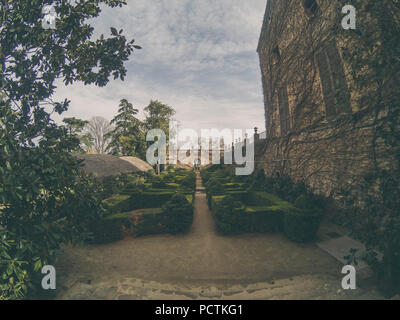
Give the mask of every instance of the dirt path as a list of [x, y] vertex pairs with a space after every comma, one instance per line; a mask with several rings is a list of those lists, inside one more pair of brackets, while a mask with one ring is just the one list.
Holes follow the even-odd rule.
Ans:
[[[227, 237], [217, 236], [212, 215], [208, 207], [205, 193], [196, 192], [194, 220], [190, 233], [183, 235], [160, 235], [126, 239], [112, 244], [71, 248], [67, 248], [58, 263], [57, 270], [60, 291], [58, 297], [62, 299], [113, 299], [117, 298], [142, 299], [200, 298], [205, 297], [245, 299], [284, 298], [298, 299], [317, 298], [341, 298], [341, 265], [330, 256], [319, 249], [313, 244], [301, 245], [290, 242], [281, 234], [249, 234]], [[352, 296], [356, 297], [365, 295], [365, 291], [358, 291], [357, 296], [353, 291]], [[197, 183], [198, 191], [202, 190], [201, 181], [199, 177]]]

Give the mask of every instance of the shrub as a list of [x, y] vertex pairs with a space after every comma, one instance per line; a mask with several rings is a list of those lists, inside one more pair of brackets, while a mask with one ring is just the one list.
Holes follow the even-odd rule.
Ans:
[[252, 199], [256, 199], [256, 205], [251, 205], [238, 199], [245, 198], [246, 192], [237, 194], [229, 192], [227, 196], [212, 196], [211, 201], [211, 209], [213, 210], [217, 228], [222, 234], [231, 234], [243, 232], [259, 232], [261, 233], [282, 231], [283, 227], [285, 214], [296, 210], [293, 205], [265, 192], [255, 192]]
[[166, 232], [166, 227], [162, 224], [163, 220], [163, 212], [161, 208], [152, 208], [150, 209], [145, 209], [141, 212], [130, 216], [130, 220], [131, 224], [130, 229], [128, 226], [124, 233], [130, 234], [134, 236], [143, 236], [162, 233]]
[[286, 213], [285, 218], [285, 233], [288, 238], [293, 241], [298, 242], [308, 242], [314, 240], [319, 228], [322, 218], [322, 213], [321, 208], [318, 207], [318, 203], [312, 195], [302, 195], [297, 198], [295, 202], [295, 206], [298, 210]]
[[[349, 193], [345, 198], [346, 200], [345, 207], [348, 214], [345, 218], [350, 220], [353, 232], [366, 244], [367, 251], [363, 253], [364, 259], [371, 267], [379, 281], [379, 288], [385, 296], [390, 297], [400, 293], [400, 179], [399, 162], [396, 170], [389, 171], [381, 170], [363, 177], [360, 182], [359, 189], [343, 190]], [[379, 261], [374, 253], [374, 249], [378, 250], [383, 254], [383, 258]]]
[[104, 219], [99, 219], [94, 221], [88, 228], [91, 233], [90, 237], [88, 238], [87, 243], [94, 244], [101, 244], [114, 242], [122, 239], [122, 232], [121, 228], [124, 222], [120, 219], [106, 219], [102, 218]]
[[[99, 201], [95, 195], [97, 191], [97, 183], [86, 177], [75, 177], [75, 181], [71, 181], [69, 187], [62, 190], [56, 189], [47, 191], [42, 189], [39, 196], [27, 203], [31, 203], [32, 207], [19, 207], [18, 211], [13, 211], [14, 207], [5, 206], [0, 208], [0, 300], [7, 299], [38, 298], [42, 294], [41, 285], [42, 276], [41, 271], [43, 266], [54, 264], [56, 257], [62, 252], [61, 244], [71, 242], [82, 242], [90, 231], [91, 222], [101, 218], [103, 211]], [[25, 199], [20, 199], [21, 203]]]
[[216, 199], [214, 199], [214, 214], [215, 224], [218, 232], [223, 235], [236, 234], [242, 232], [242, 225], [244, 205], [239, 201], [235, 200], [232, 196], [228, 195], [228, 196], [221, 197], [215, 202]]
[[248, 232], [262, 233], [271, 232], [278, 232], [283, 230], [283, 224], [285, 213], [285, 207], [275, 206], [268, 206], [266, 207], [258, 206], [253, 207], [249, 206], [250, 207], [246, 207], [245, 212], [243, 223], [243, 231]]
[[263, 169], [259, 169], [259, 171], [258, 169], [255, 175], [255, 181], [257, 184], [258, 185], [264, 185], [266, 181], [266, 178], [265, 173]]
[[158, 208], [163, 206], [166, 202], [170, 200], [175, 193], [175, 190], [161, 190], [161, 191], [149, 189], [143, 192], [137, 193], [131, 196], [131, 210], [146, 208]]
[[239, 190], [229, 190], [225, 192], [225, 194], [230, 195], [235, 199], [235, 200], [240, 201], [246, 204], [248, 203], [250, 195], [248, 191], [241, 189], [237, 189]]
[[221, 195], [225, 194], [225, 191], [220, 181], [214, 178], [211, 178], [208, 182], [206, 186], [206, 192], [208, 203], [208, 204], [211, 208], [211, 202], [212, 196], [217, 195]]
[[162, 207], [163, 215], [163, 220], [162, 224], [164, 225], [166, 230], [170, 233], [175, 234], [185, 232], [189, 229], [192, 224], [193, 220], [193, 206], [189, 202], [186, 196], [182, 194], [176, 194]]
[[285, 235], [291, 240], [297, 242], [308, 242], [314, 240], [319, 228], [321, 222], [322, 216], [319, 211], [303, 211], [299, 210], [298, 212], [288, 212], [285, 214], [284, 227]]
[[317, 200], [314, 196], [310, 195], [302, 194], [296, 199], [294, 203], [295, 207], [303, 210], [316, 211], [317, 211], [321, 208], [319, 208], [319, 204]]
[[152, 187], [155, 188], [166, 188], [168, 187], [166, 183], [167, 182], [162, 181], [164, 180], [158, 179], [160, 180], [157, 180], [153, 182], [152, 183]]
[[243, 201], [246, 205], [255, 206], [262, 206], [266, 207], [267, 206], [271, 206], [275, 203], [276, 203], [283, 200], [278, 199], [280, 198], [275, 197], [271, 194], [264, 192], [259, 191], [255, 191], [251, 189], [248, 189], [244, 198], [243, 197]]
[[190, 189], [195, 190], [196, 186], [196, 176], [193, 171], [188, 175], [187, 175], [181, 183], [182, 186]]
[[116, 194], [111, 197], [103, 201], [103, 204], [110, 214], [111, 213], [126, 212], [132, 210], [133, 210], [131, 195], [126, 195]]

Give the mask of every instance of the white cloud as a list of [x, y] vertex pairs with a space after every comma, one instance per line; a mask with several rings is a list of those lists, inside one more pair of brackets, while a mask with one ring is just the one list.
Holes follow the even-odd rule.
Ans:
[[109, 119], [115, 116], [120, 98], [128, 98], [133, 104], [142, 109], [153, 98], [176, 107], [177, 119], [181, 121], [182, 126], [198, 129], [203, 127], [230, 128], [264, 127], [264, 113], [258, 57], [255, 52], [267, 0], [131, 0], [124, 8], [105, 9], [101, 16], [93, 22], [97, 33], [109, 34], [109, 26], [123, 29], [128, 38], [133, 37], [144, 49], [135, 52], [128, 64], [128, 76], [125, 82], [113, 81], [105, 88], [77, 85], [66, 88], [60, 86], [57, 93], [61, 98], [65, 96], [72, 100], [72, 107], [64, 116], [74, 116], [87, 119], [98, 114]]

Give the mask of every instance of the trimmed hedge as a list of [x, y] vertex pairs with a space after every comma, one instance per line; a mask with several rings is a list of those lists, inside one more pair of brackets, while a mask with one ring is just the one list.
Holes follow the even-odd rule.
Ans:
[[285, 217], [284, 225], [285, 235], [291, 240], [297, 242], [308, 242], [314, 240], [318, 231], [322, 219], [322, 215], [316, 204], [314, 197], [310, 195], [302, 195], [297, 198], [295, 202], [296, 212], [288, 212]]
[[109, 198], [103, 201], [104, 206], [108, 211], [110, 213], [124, 212], [132, 210], [132, 208], [131, 195], [116, 194]]
[[168, 233], [176, 234], [185, 232], [189, 229], [192, 224], [193, 220], [193, 206], [188, 200], [187, 196], [180, 194], [175, 194], [162, 208], [163, 215], [163, 219], [162, 224], [165, 228]]
[[[322, 219], [323, 199], [309, 191], [301, 178], [296, 182], [292, 182], [288, 176], [280, 176], [266, 177], [263, 171], [259, 171], [252, 176], [234, 176], [225, 168], [211, 167], [211, 169], [200, 171], [205, 185], [209, 205], [214, 214], [215, 221], [218, 231], [223, 234], [230, 234], [242, 232], [272, 232], [283, 231], [290, 240], [298, 242], [304, 242], [314, 240]], [[229, 205], [229, 201], [237, 203]], [[230, 199], [227, 203], [225, 199]]]
[[214, 196], [211, 197], [210, 205], [211, 209], [214, 213], [215, 220], [218, 231], [223, 234], [231, 234], [245, 232], [254, 232], [258, 233], [275, 232], [279, 232], [284, 230], [284, 220], [286, 213], [299, 211], [293, 205], [265, 192], [243, 192], [243, 191], [226, 195]]
[[122, 239], [123, 235], [121, 226], [127, 223], [127, 220], [123, 219], [119, 217], [109, 219], [108, 217], [93, 222], [90, 226], [89, 230], [90, 230], [91, 234], [87, 242], [91, 244], [102, 244], [114, 242]]
[[127, 235], [131, 235], [136, 237], [149, 235], [156, 234], [164, 233], [166, 232], [165, 228], [162, 224], [163, 216], [163, 212], [161, 208], [151, 208], [147, 209], [143, 209], [140, 213], [138, 213], [131, 215], [131, 224], [130, 228], [125, 229], [124, 232]]
[[174, 194], [171, 199], [166, 202], [162, 208], [149, 208], [139, 209], [131, 212], [117, 213], [112, 214], [101, 220], [95, 222], [91, 227], [93, 235], [89, 242], [97, 244], [107, 243], [120, 240], [125, 236], [130, 235], [135, 237], [155, 234], [168, 233], [176, 234], [187, 231], [191, 226], [193, 219], [193, 195]]
[[176, 191], [170, 190], [166, 190], [164, 191], [153, 192], [151, 191], [146, 191], [139, 193], [137, 193], [131, 196], [131, 201], [132, 205], [130, 210], [146, 208], [157, 208], [161, 207], [168, 201], [172, 198]]
[[285, 213], [285, 209], [278, 206], [270, 206], [268, 207], [246, 207], [244, 216], [243, 227], [242, 227], [245, 232], [265, 233], [272, 232], [279, 232], [283, 231], [283, 225]]
[[245, 207], [240, 201], [236, 201], [233, 197], [228, 195], [226, 196], [212, 197], [212, 202], [215, 208], [213, 212], [215, 221], [216, 228], [219, 233], [223, 235], [237, 234], [243, 232], [242, 228], [244, 219], [244, 211]]
[[299, 211], [300, 212], [289, 212], [285, 214], [284, 227], [284, 231], [286, 236], [291, 240], [295, 242], [308, 242], [314, 240], [318, 231], [322, 219], [322, 215], [318, 212], [313, 211], [307, 212], [308, 211], [303, 212]]

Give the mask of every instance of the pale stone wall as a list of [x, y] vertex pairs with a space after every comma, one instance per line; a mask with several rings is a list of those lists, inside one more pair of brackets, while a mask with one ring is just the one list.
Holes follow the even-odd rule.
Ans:
[[[350, 67], [344, 62], [341, 47], [357, 48], [357, 43], [345, 43], [333, 36], [333, 29], [340, 27], [342, 14], [338, 2], [329, 0], [304, 1], [300, 0], [269, 0], [268, 6], [258, 48], [264, 93], [267, 140], [258, 141], [256, 161], [258, 168], [262, 168], [269, 174], [277, 172], [304, 177], [312, 187], [324, 194], [339, 198], [340, 191], [347, 185], [353, 186], [356, 193], [358, 183], [363, 175], [380, 167], [390, 168], [393, 161], [394, 150], [387, 149], [375, 136], [373, 122], [384, 114], [374, 115], [368, 112], [369, 102], [360, 98], [368, 96], [368, 90], [376, 90], [372, 85], [364, 92], [355, 92]], [[318, 7], [312, 7], [315, 2]], [[306, 8], [311, 5], [311, 9]]]

